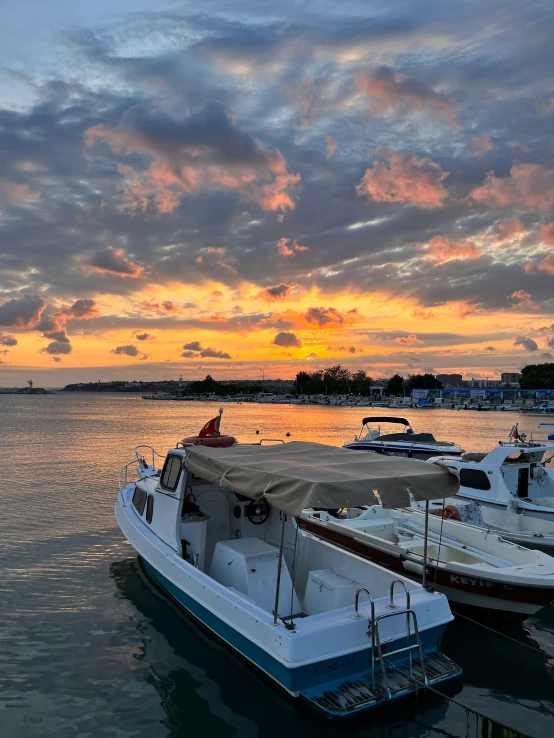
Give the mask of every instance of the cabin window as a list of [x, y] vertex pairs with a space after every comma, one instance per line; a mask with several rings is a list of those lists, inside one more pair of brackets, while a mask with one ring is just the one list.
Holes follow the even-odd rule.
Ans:
[[491, 489], [491, 483], [486, 473], [482, 470], [470, 469], [461, 469], [460, 474], [460, 482], [461, 486], [484, 491]]
[[143, 490], [140, 487], [136, 486], [133, 496], [132, 503], [135, 509], [140, 516], [144, 515], [143, 514], [147, 499], [147, 493]]
[[165, 489], [172, 491], [176, 489], [181, 469], [181, 458], [178, 456], [170, 455], [166, 459], [162, 473], [161, 480], [161, 486]]
[[151, 524], [153, 518], [154, 500], [154, 496], [152, 495], [148, 495], [148, 497], [146, 509], [146, 523]]

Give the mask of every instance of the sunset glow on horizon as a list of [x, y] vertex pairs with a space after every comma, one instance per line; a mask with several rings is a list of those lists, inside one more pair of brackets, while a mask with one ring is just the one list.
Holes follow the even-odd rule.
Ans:
[[554, 95], [551, 62], [552, 8], [542, 3], [515, 4], [498, 25], [494, 8], [483, 4], [341, 4], [336, 7], [320, 2], [284, 8], [246, 1], [233, 6], [208, 1], [199, 16], [192, 6], [118, 0], [74, 11], [66, 0], [34, 18], [10, 0], [4, 12], [10, 20], [0, 32], [0, 387], [21, 384], [30, 377], [43, 386], [108, 379], [229, 378], [291, 378], [302, 369], [312, 370], [340, 363], [375, 377], [430, 372], [494, 378], [528, 364], [554, 360]]

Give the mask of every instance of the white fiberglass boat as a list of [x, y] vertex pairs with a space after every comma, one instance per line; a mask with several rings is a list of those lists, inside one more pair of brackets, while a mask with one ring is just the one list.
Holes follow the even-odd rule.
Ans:
[[[344, 444], [345, 448], [360, 451], [372, 451], [384, 454], [414, 458], [424, 459], [441, 454], [447, 454], [460, 457], [464, 450], [455, 444], [450, 442], [437, 441], [432, 434], [428, 433], [415, 434], [408, 420], [400, 417], [390, 416], [371, 416], [363, 419], [361, 432], [355, 439]], [[380, 424], [393, 424], [403, 426], [403, 431], [394, 433], [382, 433]], [[377, 428], [371, 428], [369, 424], [377, 424]]]
[[316, 510], [305, 510], [301, 515], [300, 524], [302, 528], [350, 551], [421, 581], [427, 559], [427, 582], [448, 596], [450, 602], [498, 614], [524, 619], [554, 601], [554, 559], [542, 552], [529, 550], [505, 541], [499, 534], [433, 515], [429, 516], [428, 542], [425, 546], [425, 514], [417, 509], [387, 510], [380, 506], [371, 506], [364, 509], [351, 509], [342, 515]]
[[461, 669], [437, 650], [443, 633], [452, 618], [447, 598], [301, 529], [294, 522], [304, 508], [320, 504], [333, 508], [376, 501], [373, 489], [385, 500], [407, 505], [409, 488], [417, 499], [434, 498], [442, 488], [455, 495], [458, 480], [445, 469], [421, 463], [390, 459], [371, 454], [363, 455], [319, 444], [298, 443], [213, 448], [181, 445], [170, 450], [160, 473], [137, 452], [139, 481], [126, 482], [127, 466], [116, 505], [116, 517], [122, 531], [155, 581], [194, 617], [290, 695], [303, 698], [330, 717], [355, 713], [458, 675]]
[[510, 441], [500, 442], [487, 454], [466, 454], [461, 458], [444, 455], [429, 458], [428, 462], [444, 464], [447, 468], [457, 471], [460, 477], [460, 488], [456, 496], [475, 500], [481, 504], [503, 510], [515, 510], [526, 516], [554, 521], [554, 469], [546, 465], [554, 454], [554, 442], [522, 442], [515, 425], [510, 432]]
[[504, 509], [480, 504], [475, 501], [456, 497], [443, 500], [430, 502], [430, 512], [442, 516], [445, 510], [447, 517], [497, 533], [504, 539], [530, 549], [540, 549], [551, 555], [554, 553], [554, 521], [546, 520], [522, 514], [517, 511], [517, 504], [515, 500]]

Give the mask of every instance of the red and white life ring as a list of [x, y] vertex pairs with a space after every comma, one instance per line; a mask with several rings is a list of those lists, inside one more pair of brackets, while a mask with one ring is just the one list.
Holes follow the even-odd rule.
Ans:
[[197, 445], [215, 448], [216, 447], [229, 447], [234, 445], [237, 443], [237, 439], [228, 435], [205, 436], [207, 437], [193, 436], [182, 439], [182, 443], [185, 445]]

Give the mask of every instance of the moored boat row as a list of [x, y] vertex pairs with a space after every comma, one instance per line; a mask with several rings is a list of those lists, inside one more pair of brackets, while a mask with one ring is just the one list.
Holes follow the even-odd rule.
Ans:
[[[516, 538], [554, 541], [554, 522], [531, 517], [538, 507], [554, 512], [554, 479], [544, 460], [554, 445], [526, 443], [514, 437], [481, 458], [468, 456], [457, 446], [408, 433], [365, 436], [378, 447], [360, 449], [350, 442], [345, 449], [308, 442], [241, 444], [219, 432], [221, 412], [196, 435], [187, 437], [168, 452], [160, 471], [137, 451], [137, 459], [126, 466], [116, 507], [117, 521], [154, 581], [185, 609], [292, 697], [299, 697], [332, 718], [356, 713], [459, 675], [461, 669], [439, 650], [443, 632], [453, 618], [448, 602], [490, 614], [526, 618], [554, 600], [554, 559]], [[137, 467], [138, 481], [127, 483], [127, 470], [131, 464]], [[504, 534], [504, 525], [514, 536], [510, 542]], [[390, 418], [365, 418], [381, 424]], [[485, 493], [475, 504], [473, 492]]]

